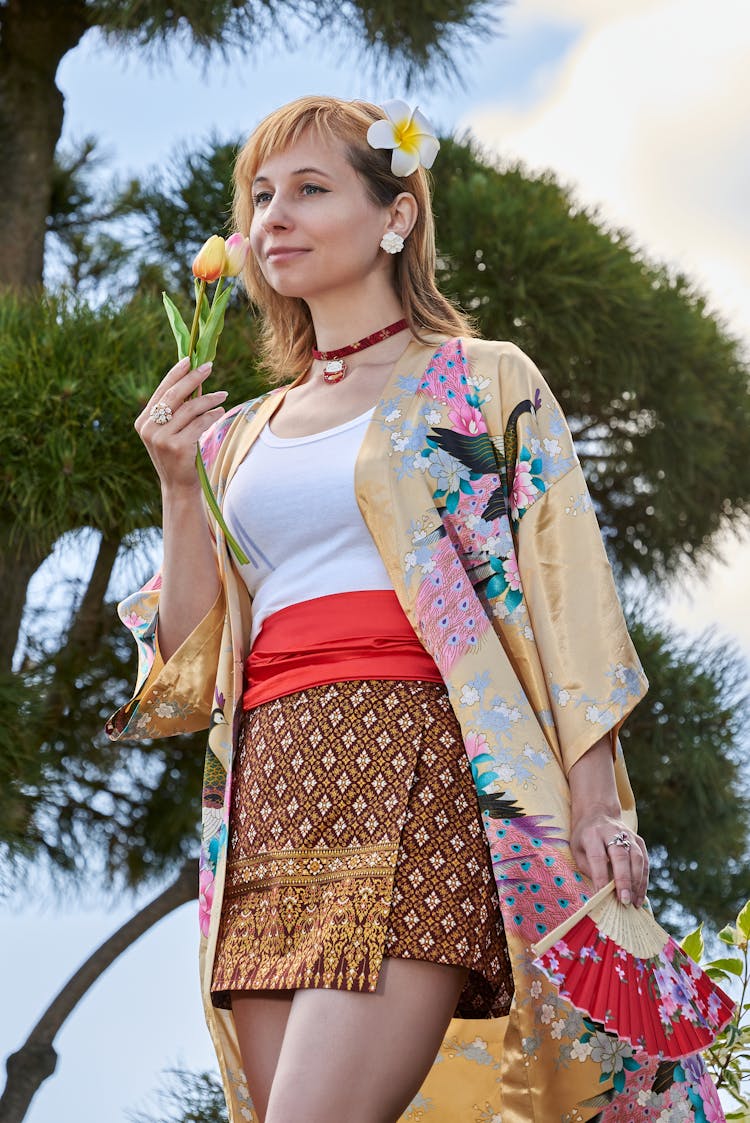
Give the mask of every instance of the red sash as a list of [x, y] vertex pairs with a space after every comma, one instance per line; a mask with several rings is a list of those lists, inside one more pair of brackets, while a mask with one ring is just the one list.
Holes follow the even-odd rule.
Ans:
[[443, 681], [434, 660], [421, 645], [393, 590], [365, 590], [325, 596], [301, 602], [280, 610], [266, 618], [245, 663], [244, 709], [313, 686], [348, 680], [373, 679]]

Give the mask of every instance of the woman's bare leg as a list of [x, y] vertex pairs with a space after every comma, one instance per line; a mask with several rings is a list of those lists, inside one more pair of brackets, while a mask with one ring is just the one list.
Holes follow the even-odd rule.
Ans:
[[241, 1056], [250, 1094], [261, 1123], [265, 1121], [269, 1096], [295, 992], [291, 990], [234, 992], [232, 996], [232, 1011], [238, 1035]]
[[265, 1113], [265, 1123], [395, 1123], [415, 1096], [433, 1064], [467, 976], [465, 968], [399, 958], [383, 958], [376, 992], [362, 993], [328, 989], [299, 990], [295, 992]]

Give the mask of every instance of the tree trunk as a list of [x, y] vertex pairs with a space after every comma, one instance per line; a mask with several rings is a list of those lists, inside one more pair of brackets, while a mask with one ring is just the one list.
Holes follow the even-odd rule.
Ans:
[[82, 965], [61, 990], [32, 1030], [23, 1046], [6, 1060], [7, 1082], [0, 1101], [0, 1123], [22, 1123], [33, 1097], [41, 1085], [55, 1070], [57, 1059], [54, 1040], [65, 1020], [92, 985], [114, 961], [142, 935], [165, 916], [197, 896], [196, 862], [185, 863], [175, 881], [103, 943]]
[[0, 524], [0, 587], [3, 591], [4, 603], [4, 611], [0, 615], [0, 673], [12, 671], [13, 656], [18, 642], [20, 626], [26, 601], [27, 586], [32, 576], [47, 554], [47, 549], [25, 546], [19, 551], [10, 542], [11, 527]]
[[63, 56], [77, 44], [89, 26], [85, 0], [8, 0], [0, 9], [0, 165], [3, 170], [3, 204], [0, 210], [0, 286], [31, 287], [41, 285], [43, 277], [44, 239], [49, 210], [54, 152], [63, 124], [63, 98], [55, 82], [57, 68]]
[[96, 655], [103, 631], [103, 607], [105, 595], [120, 546], [120, 538], [110, 538], [102, 535], [94, 567], [85, 592], [65, 638], [53, 660], [55, 674], [45, 698], [45, 721], [47, 729], [54, 729], [64, 717], [66, 707], [71, 703], [71, 693], [77, 692], [76, 679], [79, 671], [83, 671]]
[[110, 538], [103, 534], [100, 543], [94, 567], [85, 592], [67, 635], [66, 644], [73, 647], [84, 657], [88, 659], [101, 638], [102, 632], [102, 616], [104, 600], [121, 542], [120, 537]]

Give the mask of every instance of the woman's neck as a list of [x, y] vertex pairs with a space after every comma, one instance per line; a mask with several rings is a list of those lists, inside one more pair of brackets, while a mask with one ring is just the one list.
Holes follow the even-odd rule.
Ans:
[[339, 294], [326, 294], [308, 302], [315, 332], [317, 349], [324, 351], [335, 350], [349, 345], [403, 318], [403, 311], [395, 292], [389, 288], [387, 292], [364, 294], [360, 297], [346, 297]]

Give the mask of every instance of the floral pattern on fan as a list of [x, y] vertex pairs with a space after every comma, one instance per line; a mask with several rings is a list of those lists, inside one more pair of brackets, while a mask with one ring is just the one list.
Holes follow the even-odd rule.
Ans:
[[[535, 962], [558, 988], [561, 995], [604, 1027], [652, 1056], [678, 1060], [710, 1045], [732, 1015], [734, 1008], [732, 1001], [650, 916], [646, 914], [658, 937], [663, 934], [664, 940], [658, 953], [643, 957], [626, 948], [600, 928], [592, 915], [586, 915], [547, 950], [540, 949]], [[634, 920], [644, 916], [634, 911]]]

